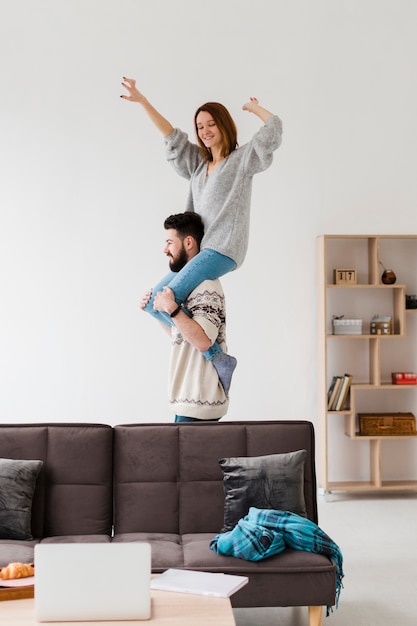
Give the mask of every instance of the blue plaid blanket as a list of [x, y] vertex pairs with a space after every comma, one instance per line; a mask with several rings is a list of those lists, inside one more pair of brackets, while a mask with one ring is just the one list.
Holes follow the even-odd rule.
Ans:
[[[296, 514], [286, 511], [259, 509], [251, 507], [247, 516], [239, 520], [238, 524], [230, 531], [218, 534], [210, 543], [210, 547], [215, 553], [232, 556], [253, 561], [257, 561], [282, 552], [287, 546], [293, 549], [323, 554], [329, 556], [336, 566], [336, 608], [337, 608], [344, 575], [343, 570], [343, 559], [341, 551], [337, 544], [322, 530], [313, 522]], [[328, 605], [327, 610], [327, 616], [332, 609]]]

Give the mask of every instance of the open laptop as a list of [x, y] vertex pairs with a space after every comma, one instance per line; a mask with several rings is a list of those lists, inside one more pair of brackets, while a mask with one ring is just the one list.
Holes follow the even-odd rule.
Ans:
[[151, 614], [150, 586], [151, 572], [151, 548], [149, 543], [75, 543], [70, 544], [40, 544], [35, 547], [35, 619], [41, 622], [54, 621], [71, 621], [142, 620], [149, 619]]

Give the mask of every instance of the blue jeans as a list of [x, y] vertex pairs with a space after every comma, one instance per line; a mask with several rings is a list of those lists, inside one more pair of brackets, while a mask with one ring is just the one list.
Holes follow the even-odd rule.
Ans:
[[174, 420], [176, 423], [197, 422], [216, 422], [220, 420], [222, 418], [218, 418], [209, 420], [204, 420], [196, 418], [184, 416], [180, 416], [176, 415]]
[[[152, 296], [145, 308], [145, 311], [170, 328], [174, 322], [168, 313], [154, 310], [153, 305], [154, 296], [158, 292], [163, 291], [163, 286], [168, 286], [173, 290], [176, 303], [181, 304], [186, 300], [188, 296], [199, 284], [205, 280], [213, 280], [220, 277], [236, 268], [236, 262], [230, 258], [215, 251], [210, 249], [203, 249], [178, 272], [171, 272], [152, 289]], [[207, 360], [211, 360], [218, 354], [224, 352], [216, 341], [208, 350], [202, 353]]]

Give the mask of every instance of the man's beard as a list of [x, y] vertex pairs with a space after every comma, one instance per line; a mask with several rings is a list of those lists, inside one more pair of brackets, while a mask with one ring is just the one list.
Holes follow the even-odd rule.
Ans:
[[169, 266], [172, 272], [178, 272], [186, 265], [188, 261], [187, 254], [184, 248], [185, 247], [183, 247], [180, 252], [176, 259], [175, 259], [171, 257], [169, 261]]

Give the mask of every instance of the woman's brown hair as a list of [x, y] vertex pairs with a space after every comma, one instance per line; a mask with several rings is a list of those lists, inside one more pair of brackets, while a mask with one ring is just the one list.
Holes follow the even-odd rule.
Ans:
[[203, 111], [211, 114], [222, 135], [223, 141], [222, 156], [226, 157], [234, 150], [238, 147], [237, 136], [237, 129], [235, 123], [228, 110], [222, 104], [214, 102], [209, 102], [200, 106], [197, 110], [194, 117], [194, 121], [199, 147], [204, 160], [208, 161], [212, 161], [212, 157], [211, 150], [207, 148], [198, 136], [197, 119], [198, 114]]

